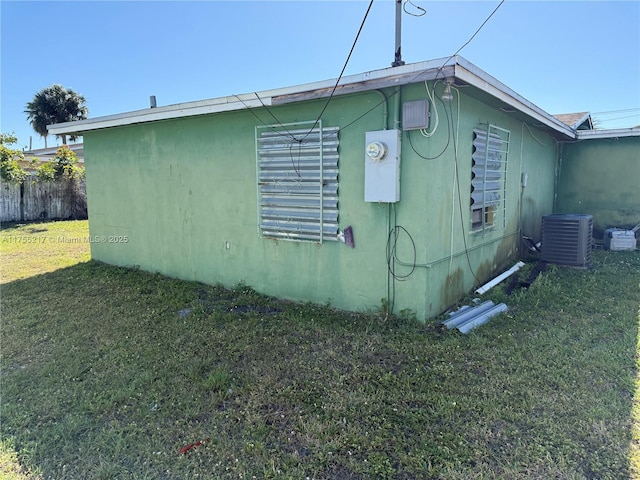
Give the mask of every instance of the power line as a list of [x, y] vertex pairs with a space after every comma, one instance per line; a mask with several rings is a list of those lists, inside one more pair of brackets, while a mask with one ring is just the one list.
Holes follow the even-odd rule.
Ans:
[[[471, 36], [455, 53], [448, 57], [442, 65], [436, 72], [434, 79], [436, 79], [446, 64], [474, 39], [480, 31], [493, 16], [506, 0], [501, 0], [500, 2], [487, 18], [482, 23]], [[389, 95], [389, 96], [355, 119], [340, 129], [342, 130], [356, 123], [375, 109], [387, 101], [398, 93], [397, 89]], [[414, 77], [410, 79], [408, 83], [411, 83], [416, 78], [424, 72], [418, 72]], [[407, 2], [409, 0], [405, 1], [405, 7]]]
[[[373, 4], [374, 0], [370, 0], [369, 4], [351, 48], [340, 74], [334, 86], [328, 99], [309, 132], [300, 139], [293, 138], [294, 141], [301, 142], [310, 134], [322, 117], [333, 97], [346, 68], [367, 18]], [[436, 80], [439, 74], [447, 63], [472, 41], [503, 4], [506, 0], [501, 1], [464, 44], [457, 49], [455, 53], [448, 57], [442, 65], [436, 72]], [[383, 100], [374, 105], [368, 110], [347, 124], [340, 128], [341, 131], [353, 125], [372, 112], [378, 107], [389, 100], [399, 92], [396, 90]], [[258, 98], [271, 117], [272, 116], [275, 120], [275, 116], [259, 97]], [[407, 83], [411, 83], [416, 78], [424, 72], [420, 71]], [[252, 110], [246, 103], [236, 95], [237, 98], [244, 104], [247, 109]], [[267, 125], [253, 112], [252, 113], [263, 125]], [[276, 119], [279, 125], [282, 123]]]
[[[300, 144], [307, 138], [316, 127], [334, 96], [336, 90], [342, 77], [354, 50], [365, 23], [373, 4], [374, 0], [370, 0], [369, 4], [347, 57], [340, 73], [327, 100], [320, 113], [307, 133], [300, 138], [296, 137], [287, 130], [282, 123], [262, 100], [255, 91], [254, 94], [271, 117], [277, 122], [278, 126], [284, 128], [291, 140]], [[263, 126], [270, 127], [273, 131], [275, 128], [266, 124], [238, 95], [234, 95], [254, 116]], [[352, 122], [354, 123], [381, 104], [382, 102]]]
[[[458, 199], [458, 207], [460, 215], [460, 219], [465, 255], [470, 272], [478, 283], [479, 284], [481, 282], [474, 270], [472, 266], [466, 237], [463, 207], [460, 183], [458, 163], [459, 161], [457, 145], [457, 136], [459, 132], [460, 104], [460, 92], [454, 88], [452, 89], [457, 92], [458, 100], [458, 113], [457, 120], [458, 118], [457, 133], [453, 132], [456, 136], [453, 143], [455, 180]], [[451, 121], [451, 128], [454, 129], [453, 119], [452, 102], [449, 102], [449, 106]]]
[[303, 138], [299, 141], [303, 141], [311, 132], [316, 126], [332, 100], [335, 92], [347, 66], [358, 40], [367, 18], [373, 4], [374, 0], [370, 0], [369, 4], [363, 19], [357, 33], [348, 55], [337, 80], [334, 86], [328, 99], [313, 125], [307, 134], [302, 137]]
[[[275, 132], [279, 131], [272, 125], [269, 125], [258, 116], [254, 109], [249, 106], [239, 95], [235, 94], [233, 96], [238, 99], [251, 114], [257, 119], [259, 123]], [[278, 125], [286, 131], [287, 135], [292, 141], [296, 141], [295, 137], [275, 116], [258, 95], [255, 91], [254, 93], [255, 95], [260, 102], [263, 107], [265, 108], [272, 118], [274, 118]]]
[[629, 112], [640, 111], [640, 107], [635, 108], [623, 109], [618, 110], [614, 110], [599, 112], [591, 112], [591, 115], [596, 115], [613, 114]]
[[486, 24], [493, 16], [503, 4], [506, 0], [501, 0], [500, 2], [487, 18], [483, 22], [467, 41], [460, 47], [458, 49], [455, 53], [448, 57], [443, 64], [438, 70], [435, 77], [436, 78], [441, 71], [448, 62], [450, 60], [454, 57], [474, 39], [481, 30]]
[[640, 113], [637, 113], [639, 114], [619, 117], [606, 119], [600, 120], [595, 118], [596, 122], [602, 123], [605, 123], [613, 121], [631, 118], [640, 118]]
[[506, 0], [501, 0], [500, 2], [492, 12], [483, 22], [468, 40], [452, 55], [452, 57], [456, 56], [460, 51], [470, 43], [492, 17], [498, 10], [503, 4]]
[[[449, 113], [444, 102], [440, 97], [435, 97], [442, 103], [444, 110], [445, 114], [447, 118], [447, 140], [446, 144], [442, 150], [436, 155], [432, 157], [426, 156], [418, 152], [413, 143], [411, 136], [412, 130], [407, 131], [407, 137], [409, 141], [409, 145], [416, 155], [425, 160], [434, 160], [440, 158], [445, 152], [449, 147], [452, 135], [452, 126], [449, 125], [453, 123], [449, 121]], [[433, 101], [433, 108], [437, 114], [437, 107]]]
[[[415, 4], [414, 4], [412, 0], [404, 0], [403, 5], [403, 9], [405, 13], [411, 16], [418, 17], [424, 16], [427, 12], [425, 9]], [[417, 9], [421, 13], [413, 13], [407, 10], [407, 3], [411, 4], [413, 7]]]

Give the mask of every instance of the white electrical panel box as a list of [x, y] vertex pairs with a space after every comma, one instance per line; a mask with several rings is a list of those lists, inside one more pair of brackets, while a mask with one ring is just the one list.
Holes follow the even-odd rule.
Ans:
[[400, 201], [400, 144], [401, 134], [400, 130], [393, 129], [380, 131], [366, 132], [365, 137], [365, 202], [394, 203]]

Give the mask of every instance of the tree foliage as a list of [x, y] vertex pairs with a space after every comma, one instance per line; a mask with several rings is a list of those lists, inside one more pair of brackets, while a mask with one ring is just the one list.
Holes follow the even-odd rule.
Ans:
[[[88, 112], [85, 98], [71, 89], [68, 89], [58, 84], [55, 84], [36, 93], [32, 101], [27, 103], [25, 112], [35, 132], [44, 137], [48, 135], [47, 125], [79, 120], [86, 119]], [[66, 135], [58, 135], [62, 140], [63, 144], [66, 144]], [[71, 134], [70, 139], [74, 140], [78, 137]]]
[[74, 178], [80, 177], [84, 175], [84, 171], [83, 167], [79, 166], [76, 154], [67, 145], [63, 145], [58, 148], [55, 159], [56, 163], [56, 173], [58, 177], [63, 176]]
[[[62, 145], [57, 151], [54, 160], [50, 162], [45, 162], [36, 167], [37, 163], [37, 159], [30, 160], [39, 181], [50, 181], [66, 177], [70, 179], [79, 179], [84, 177], [84, 168], [78, 164], [77, 155], [66, 145]], [[30, 176], [29, 171], [24, 168], [21, 164], [25, 159], [23, 152], [9, 147], [17, 143], [17, 138], [13, 135], [0, 133], [0, 177], [3, 181], [11, 183], [20, 184]]]
[[84, 168], [78, 165], [78, 161], [75, 153], [66, 145], [62, 145], [57, 150], [55, 158], [52, 162], [46, 162], [40, 165], [37, 170], [38, 179], [42, 181], [50, 181], [64, 177], [73, 178], [80, 178], [84, 176]]
[[9, 147], [17, 143], [17, 138], [13, 135], [0, 133], [0, 178], [4, 181], [18, 184], [24, 181], [28, 176], [28, 172], [24, 169], [22, 167], [19, 162], [25, 159], [21, 151]]

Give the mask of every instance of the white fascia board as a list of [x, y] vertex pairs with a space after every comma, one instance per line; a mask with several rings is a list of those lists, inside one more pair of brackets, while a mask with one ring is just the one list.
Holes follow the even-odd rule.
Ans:
[[258, 98], [254, 96], [240, 95], [185, 103], [161, 107], [153, 108], [77, 121], [48, 125], [47, 128], [50, 135], [57, 135], [75, 133], [82, 133], [88, 131], [125, 125], [199, 115], [235, 110], [247, 107], [255, 108], [264, 105], [270, 105], [270, 98]]
[[455, 77], [477, 88], [502, 101], [506, 104], [523, 113], [541, 123], [572, 139], [576, 138], [575, 131], [570, 127], [524, 98], [493, 77], [461, 57], [456, 57]]
[[[403, 65], [396, 67], [391, 67], [343, 77], [337, 86], [337, 92], [344, 91], [349, 92], [349, 90], [341, 87], [358, 86], [359, 90], [367, 90], [366, 85], [374, 84], [376, 81], [389, 79], [388, 86], [403, 85], [410, 83], [414, 80], [421, 77], [423, 73], [430, 71], [434, 72], [433, 76], [441, 70], [455, 64], [455, 57], [449, 57], [422, 62]], [[318, 91], [319, 93], [315, 98], [329, 97], [331, 91], [336, 84], [336, 79], [317, 82], [284, 89], [274, 90], [262, 93], [269, 94], [273, 97], [280, 97], [293, 96]], [[359, 86], [365, 86], [360, 89]], [[373, 89], [376, 87], [372, 87], [368, 89]]]
[[[333, 87], [337, 79], [333, 79], [300, 85], [257, 92], [178, 104], [129, 112], [125, 113], [51, 125], [47, 126], [50, 135], [58, 135], [85, 132], [100, 129], [177, 118], [253, 108], [272, 105], [272, 98], [318, 90], [325, 90]], [[392, 67], [344, 77], [340, 80], [340, 86], [365, 82], [395, 76], [405, 76], [414, 73], [418, 74], [426, 70], [442, 68], [455, 63], [455, 58], [449, 58], [404, 65], [399, 67]]]
[[[271, 106], [274, 98], [284, 99], [283, 103], [290, 103], [296, 95], [311, 92], [318, 92], [317, 98], [328, 97], [337, 81], [334, 79], [240, 95], [235, 95], [141, 110], [79, 121], [62, 123], [48, 126], [49, 134], [58, 135], [84, 132], [107, 128], [148, 122], [267, 106]], [[483, 91], [541, 123], [572, 139], [577, 138], [574, 130], [519, 95], [499, 81], [460, 56], [454, 56], [382, 69], [344, 77], [339, 82], [338, 87], [359, 86], [366, 90], [368, 84], [374, 85], [377, 80], [389, 79], [389, 86], [411, 83], [421, 77], [427, 72], [432, 72], [428, 79], [437, 78], [441, 73], [444, 78], [443, 68], [449, 71], [453, 68], [454, 76], [462, 81]], [[343, 92], [348, 93], [349, 89], [341, 88]]]
[[577, 139], [580, 140], [616, 138], [640, 136], [640, 127], [634, 127], [633, 128], [609, 129], [581, 130], [577, 131]]
[[[343, 86], [396, 77], [404, 78], [408, 75], [414, 74], [418, 77], [423, 71], [440, 69], [455, 64], [455, 57], [451, 57], [447, 59], [444, 58], [403, 65], [398, 67], [389, 67], [358, 74], [342, 77], [337, 86]], [[317, 90], [324, 90], [328, 88], [333, 88], [336, 84], [336, 79], [330, 79], [311, 83], [261, 92], [257, 92], [261, 96], [267, 96], [274, 97], [309, 92]], [[248, 97], [256, 94], [247, 94]]]

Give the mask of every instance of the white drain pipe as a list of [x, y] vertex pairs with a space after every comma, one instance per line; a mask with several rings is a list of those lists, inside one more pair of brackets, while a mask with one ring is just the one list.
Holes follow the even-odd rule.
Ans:
[[478, 288], [475, 292], [478, 294], [482, 294], [491, 289], [491, 288], [510, 276], [526, 264], [522, 262], [517, 262], [513, 267], [482, 286]]

